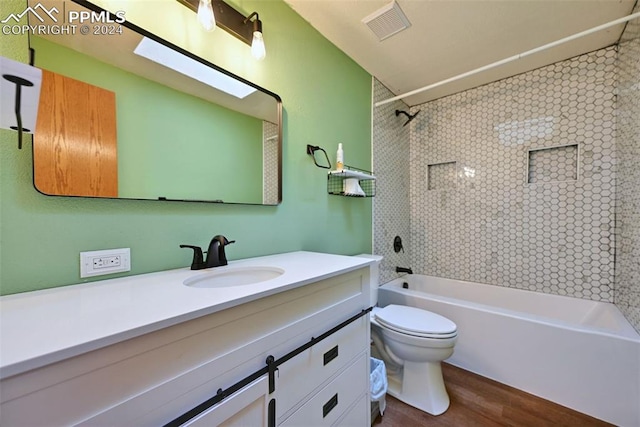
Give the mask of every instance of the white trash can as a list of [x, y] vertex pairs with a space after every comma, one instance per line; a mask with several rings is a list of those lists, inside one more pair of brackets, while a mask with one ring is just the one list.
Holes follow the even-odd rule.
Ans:
[[371, 402], [378, 402], [379, 406], [380, 415], [383, 415], [386, 405], [386, 395], [388, 384], [385, 365], [383, 361], [372, 357], [370, 359], [370, 386]]

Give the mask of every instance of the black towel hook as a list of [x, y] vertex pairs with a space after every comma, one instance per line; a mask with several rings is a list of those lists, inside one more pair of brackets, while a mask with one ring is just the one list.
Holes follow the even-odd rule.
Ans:
[[10, 126], [10, 128], [18, 132], [18, 149], [22, 149], [22, 140], [23, 132], [31, 132], [31, 130], [22, 127], [21, 104], [21, 98], [22, 86], [31, 87], [34, 83], [21, 77], [9, 74], [3, 74], [2, 77], [10, 82], [14, 83], [16, 85], [15, 104], [14, 109], [16, 116], [16, 126]]

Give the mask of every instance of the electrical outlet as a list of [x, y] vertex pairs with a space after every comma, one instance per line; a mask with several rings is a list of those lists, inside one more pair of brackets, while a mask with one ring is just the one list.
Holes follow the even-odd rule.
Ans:
[[115, 249], [84, 252], [80, 252], [80, 277], [82, 278], [110, 274], [118, 272], [123, 272], [130, 271], [130, 248]]

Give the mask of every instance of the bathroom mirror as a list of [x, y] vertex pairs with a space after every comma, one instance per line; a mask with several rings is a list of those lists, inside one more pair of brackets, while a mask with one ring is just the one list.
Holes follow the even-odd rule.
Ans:
[[[88, 25], [86, 34], [79, 24], [74, 33], [29, 36], [35, 56], [34, 66], [44, 69], [38, 119], [33, 139], [34, 183], [37, 190], [46, 195], [275, 205], [281, 202], [281, 164], [282, 108], [279, 96], [210, 63], [126, 21], [109, 25]], [[100, 13], [102, 9], [86, 1], [29, 1], [29, 6], [62, 11], [67, 19], [71, 11]]]

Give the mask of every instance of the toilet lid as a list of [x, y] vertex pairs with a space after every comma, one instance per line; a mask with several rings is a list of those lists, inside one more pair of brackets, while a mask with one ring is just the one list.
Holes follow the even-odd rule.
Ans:
[[375, 312], [375, 317], [378, 322], [390, 328], [400, 332], [406, 332], [413, 335], [439, 337], [450, 336], [457, 331], [457, 327], [455, 323], [448, 319], [435, 313], [413, 307], [394, 305], [389, 305]]

